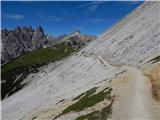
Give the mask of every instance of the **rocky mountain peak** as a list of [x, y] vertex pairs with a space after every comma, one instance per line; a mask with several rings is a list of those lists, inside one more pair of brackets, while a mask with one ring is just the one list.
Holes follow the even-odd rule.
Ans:
[[36, 30], [37, 32], [44, 33], [44, 31], [42, 27], [40, 25]]
[[[23, 54], [29, 51], [30, 51], [48, 46], [52, 43], [48, 41], [45, 35], [42, 27], [38, 27], [38, 28], [34, 30], [31, 26], [27, 27], [23, 27], [17, 26], [15, 29], [11, 30], [9, 30], [5, 29], [1, 30], [2, 44], [2, 64], [7, 62], [13, 59], [18, 56]], [[6, 49], [3, 49], [4, 48]]]
[[80, 36], [81, 35], [81, 31], [79, 29], [77, 30], [70, 35], [76, 35]]
[[[67, 35], [61, 35], [57, 37], [50, 36], [45, 34], [43, 28], [40, 26], [35, 29], [34, 30], [31, 26], [27, 27], [23, 27], [17, 26], [16, 28], [12, 30], [4, 29], [1, 30], [2, 42], [2, 64], [6, 63], [19, 56], [30, 51], [37, 50], [35, 49], [45, 48], [53, 45], [59, 42], [66, 42], [64, 43], [69, 44], [72, 46], [76, 45], [77, 47], [77, 44], [80, 45], [82, 44], [82, 36], [79, 29], [71, 34]], [[86, 37], [83, 37], [83, 39], [86, 39]], [[4, 48], [6, 49], [3, 49]]]
[[18, 25], [15, 29], [16, 32], [21, 32], [22, 29], [24, 29], [19, 26]]

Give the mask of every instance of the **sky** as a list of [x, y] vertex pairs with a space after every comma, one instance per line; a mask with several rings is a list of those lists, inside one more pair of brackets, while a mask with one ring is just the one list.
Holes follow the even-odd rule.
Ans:
[[46, 34], [55, 36], [72, 33], [73, 32], [77, 30], [80, 30], [82, 34], [96, 35], [97, 36], [104, 32], [104, 31], [126, 15], [133, 10], [143, 2], [139, 1], [87, 1], [2, 1], [1, 4], [1, 26], [2, 28], [13, 29], [17, 26], [31, 26], [34, 28], [39, 27], [37, 26], [42, 26]]

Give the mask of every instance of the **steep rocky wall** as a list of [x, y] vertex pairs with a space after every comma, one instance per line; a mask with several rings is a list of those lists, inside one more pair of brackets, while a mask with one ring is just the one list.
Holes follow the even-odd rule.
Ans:
[[[129, 66], [135, 67], [142, 66], [149, 63], [146, 62], [159, 54], [159, 49], [158, 51], [160, 41], [159, 26], [159, 2], [144, 2], [138, 9], [134, 11], [114, 26], [110, 30], [106, 32], [96, 40], [92, 42], [88, 46], [64, 61], [61, 61], [59, 65], [53, 68], [47, 75], [43, 76], [43, 73], [39, 73], [40, 78], [35, 77], [31, 84], [15, 94], [6, 99], [2, 103], [2, 118], [10, 120], [25, 119], [31, 119], [38, 115], [42, 117], [36, 119], [44, 119], [52, 120], [54, 116], [56, 116], [52, 110], [53, 109], [58, 111], [58, 109], [63, 109], [63, 105], [61, 108], [57, 108], [58, 102], [64, 99], [67, 101], [72, 101], [72, 99], [84, 92], [98, 85], [102, 85], [104, 82], [108, 82], [118, 75], [122, 73], [126, 69], [122, 66]], [[67, 119], [72, 120], [69, 115]], [[136, 78], [136, 74], [131, 75]], [[51, 65], [48, 66], [52, 67]], [[138, 108], [138, 106], [135, 107]], [[66, 118], [63, 119], [66, 120]]]
[[21, 55], [30, 51], [31, 51], [51, 45], [50, 44], [50, 43], [47, 39], [42, 28], [43, 27], [39, 27], [35, 30], [31, 27], [16, 27], [14, 30], [10, 30], [4, 29], [1, 31], [2, 47], [2, 64], [12, 60], [13, 59]]

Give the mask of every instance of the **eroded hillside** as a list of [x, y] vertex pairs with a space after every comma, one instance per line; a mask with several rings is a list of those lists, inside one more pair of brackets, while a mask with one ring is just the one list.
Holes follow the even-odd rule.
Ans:
[[[92, 42], [82, 50], [66, 59], [55, 63], [50, 64], [41, 69], [41, 72], [35, 74], [31, 74], [24, 80], [27, 81], [32, 79], [31, 83], [18, 92], [2, 101], [2, 118], [9, 120], [77, 120], [105, 120], [109, 118], [118, 120], [129, 119], [151, 119], [156, 120], [160, 119], [160, 103], [156, 100], [159, 95], [159, 72], [159, 54], [160, 34], [159, 30], [160, 2], [145, 2], [104, 33], [96, 40]], [[157, 74], [154, 75], [155, 70]], [[154, 96], [156, 93], [156, 99]]]

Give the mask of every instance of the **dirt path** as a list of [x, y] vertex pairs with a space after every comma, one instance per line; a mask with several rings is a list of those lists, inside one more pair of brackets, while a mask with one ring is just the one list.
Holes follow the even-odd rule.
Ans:
[[[113, 117], [111, 117], [115, 120], [158, 120], [159, 117], [153, 113], [154, 111], [154, 105], [155, 101], [152, 96], [152, 90], [151, 83], [150, 79], [146, 77], [140, 69], [130, 66], [116, 65], [109, 62], [105, 60], [100, 56], [97, 56], [99, 57], [95, 57], [105, 66], [112, 66], [118, 68], [123, 68], [127, 70], [128, 72], [126, 76], [122, 79], [122, 83], [125, 81], [124, 84], [122, 84], [118, 85], [120, 86], [115, 86], [116, 93], [117, 95], [115, 96], [118, 96], [113, 107]], [[117, 82], [120, 80], [116, 80]]]
[[149, 79], [145, 77], [141, 71], [135, 68], [129, 67], [127, 67], [128, 73], [128, 82], [120, 86], [116, 86], [118, 87], [117, 90], [118, 96], [114, 106], [113, 107], [113, 119], [120, 120], [155, 120], [157, 119], [153, 118], [152, 112], [152, 106], [153, 100], [151, 90], [151, 85]]
[[141, 73], [142, 72], [138, 70], [133, 68], [129, 68], [129, 70], [131, 78], [131, 89], [133, 90], [132, 103], [132, 108], [130, 113], [130, 117], [133, 118], [149, 119], [153, 119], [151, 113], [150, 109], [149, 108], [152, 102], [150, 101], [154, 100], [152, 98], [151, 86], [150, 81]]

